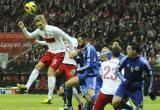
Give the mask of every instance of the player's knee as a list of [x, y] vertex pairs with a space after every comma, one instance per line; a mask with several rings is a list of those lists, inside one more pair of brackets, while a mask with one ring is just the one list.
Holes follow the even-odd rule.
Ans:
[[112, 105], [116, 107], [119, 106], [119, 105], [121, 101], [121, 99], [116, 97], [115, 96], [112, 100]]
[[94, 89], [90, 89], [92, 88], [88, 89], [88, 93], [90, 97], [94, 95], [95, 95], [95, 93]]
[[39, 71], [40, 71], [46, 66], [42, 63], [39, 63], [34, 67]]
[[57, 76], [55, 69], [54, 69], [50, 67], [49, 66], [48, 72], [48, 76]]

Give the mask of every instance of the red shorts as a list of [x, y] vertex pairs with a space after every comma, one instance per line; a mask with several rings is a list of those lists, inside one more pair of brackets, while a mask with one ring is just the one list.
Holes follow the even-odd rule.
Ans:
[[62, 62], [64, 58], [65, 53], [63, 52], [56, 53], [46, 52], [42, 57], [40, 60], [40, 62], [43, 62], [47, 67], [51, 67], [55, 70], [59, 67]]
[[76, 66], [75, 65], [65, 64], [62, 63], [59, 67], [59, 69], [60, 73], [65, 74], [66, 78], [66, 80], [68, 80], [73, 77], [75, 76], [75, 72]]
[[101, 92], [100, 91], [96, 99], [94, 106], [94, 110], [104, 110], [105, 105], [112, 102], [113, 95], [108, 95], [104, 94]]

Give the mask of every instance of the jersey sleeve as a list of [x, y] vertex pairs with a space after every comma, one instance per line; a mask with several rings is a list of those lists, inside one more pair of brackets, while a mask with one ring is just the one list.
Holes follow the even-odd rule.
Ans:
[[45, 41], [38, 41], [37, 39], [37, 43], [41, 45], [47, 45], [47, 42]]
[[61, 29], [57, 27], [57, 28], [54, 29], [54, 33], [55, 31], [57, 35], [62, 37], [62, 38], [66, 39], [69, 44], [70, 45], [74, 45], [72, 41], [72, 37], [70, 36], [62, 30]]
[[87, 61], [86, 65], [85, 65], [77, 70], [78, 71], [83, 71], [93, 66], [96, 58], [95, 59], [95, 54], [97, 53], [93, 52], [93, 51], [90, 45], [89, 47], [88, 45], [87, 50], [87, 57], [86, 61]]
[[29, 31], [25, 28], [23, 28], [22, 31], [25, 37], [29, 39], [37, 37], [39, 34], [38, 35], [39, 31], [38, 33], [39, 29], [36, 29], [36, 30], [32, 32], [27, 32]]
[[122, 70], [124, 67], [125, 63], [127, 59], [127, 57], [126, 57], [122, 58], [122, 59], [119, 63], [116, 68], [116, 75], [123, 81], [127, 80], [125, 79], [123, 73], [122, 75]]
[[141, 58], [144, 63], [144, 70], [147, 74], [147, 75], [149, 78], [149, 88], [152, 89], [153, 85], [153, 73], [149, 63], [145, 58]]

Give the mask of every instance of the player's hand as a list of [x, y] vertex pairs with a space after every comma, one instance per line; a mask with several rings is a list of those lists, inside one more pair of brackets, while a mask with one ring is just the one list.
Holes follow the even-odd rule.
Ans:
[[34, 44], [38, 44], [38, 40], [34, 40], [33, 42]]
[[156, 100], [156, 97], [153, 92], [152, 89], [148, 89], [148, 94], [152, 101], [153, 99], [153, 101]]
[[25, 27], [23, 22], [21, 20], [18, 24], [18, 26], [22, 29]]

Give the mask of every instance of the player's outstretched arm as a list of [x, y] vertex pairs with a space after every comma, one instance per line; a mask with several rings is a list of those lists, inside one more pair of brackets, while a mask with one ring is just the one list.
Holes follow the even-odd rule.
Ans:
[[29, 33], [31, 32], [28, 32], [23, 22], [24, 21], [20, 21], [18, 24], [18, 25], [22, 31], [24, 35], [27, 39], [31, 39], [37, 36], [38, 36], [38, 29], [33, 32]]

